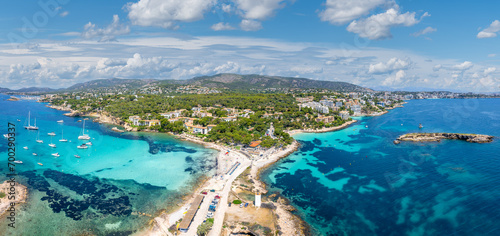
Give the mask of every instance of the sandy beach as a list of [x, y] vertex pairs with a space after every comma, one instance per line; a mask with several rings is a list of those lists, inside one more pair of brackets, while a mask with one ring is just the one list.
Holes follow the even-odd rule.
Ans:
[[332, 127], [319, 129], [310, 129], [292, 130], [287, 132], [291, 135], [295, 135], [301, 133], [321, 133], [330, 132], [338, 130], [343, 129], [356, 122], [358, 121], [356, 120], [351, 120], [339, 126]]

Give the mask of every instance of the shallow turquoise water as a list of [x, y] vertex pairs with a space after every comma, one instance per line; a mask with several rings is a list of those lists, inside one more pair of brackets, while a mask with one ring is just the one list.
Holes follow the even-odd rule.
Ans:
[[[216, 152], [191, 143], [181, 142], [167, 135], [146, 133], [115, 133], [103, 125], [87, 120], [86, 128], [93, 144], [89, 149], [76, 149], [83, 141], [77, 139], [82, 129], [82, 119], [62, 116], [63, 112], [48, 108], [43, 104], [27, 101], [10, 102], [6, 101], [7, 96], [0, 95], [0, 133], [7, 133], [7, 122], [16, 123], [16, 157], [24, 163], [16, 165], [19, 182], [28, 186], [30, 193], [29, 203], [22, 206], [22, 211], [18, 212], [16, 223], [18, 227], [7, 232], [12, 235], [71, 235], [75, 232], [91, 232], [100, 235], [108, 234], [127, 235], [144, 226], [151, 218], [134, 216], [131, 212], [137, 211], [153, 214], [162, 209], [168, 209], [178, 203], [182, 195], [189, 192], [198, 179], [213, 173]], [[7, 140], [2, 138], [0, 145], [0, 172], [7, 173]], [[28, 131], [23, 128], [28, 114], [31, 110], [32, 124], [36, 116], [39, 131]], [[52, 137], [52, 141], [57, 147], [53, 149], [47, 145], [51, 142], [50, 132], [55, 132], [56, 136]], [[35, 142], [38, 135], [45, 142], [41, 144]], [[58, 142], [62, 134], [69, 142]], [[3, 233], [7, 223], [1, 223], [0, 229]], [[56, 158], [50, 154], [57, 153], [61, 156]], [[60, 124], [55, 121], [63, 119], [64, 123]], [[0, 181], [7, 179], [3, 174]], [[76, 153], [82, 158], [74, 158]], [[32, 156], [33, 151], [39, 156]], [[22, 149], [26, 145], [28, 150]], [[43, 166], [37, 165], [39, 161]]]
[[[300, 134], [294, 137], [302, 142], [301, 149], [262, 173], [263, 179], [270, 184], [271, 191], [277, 191], [288, 197], [299, 210], [299, 214], [312, 226], [315, 235], [500, 235], [500, 189], [497, 185], [500, 181], [500, 106], [500, 99], [480, 99], [476, 100], [416, 100], [381, 117], [364, 118], [351, 127], [337, 132], [318, 134]], [[489, 134], [497, 137], [493, 143], [476, 144], [455, 140], [445, 140], [440, 143], [404, 143], [396, 145], [391, 142], [400, 135], [409, 132], [449, 132]], [[425, 126], [422, 130], [417, 129], [420, 122]]]

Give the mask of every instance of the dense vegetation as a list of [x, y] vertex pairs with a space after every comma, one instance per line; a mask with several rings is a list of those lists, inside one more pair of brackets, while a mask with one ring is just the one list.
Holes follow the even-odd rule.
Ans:
[[[197, 118], [193, 124], [205, 127], [209, 125], [216, 126], [207, 134], [198, 136], [209, 142], [220, 142], [232, 145], [248, 145], [253, 141], [260, 140], [263, 147], [268, 147], [291, 144], [294, 139], [285, 131], [289, 130], [309, 128], [314, 129], [342, 125], [345, 121], [338, 116], [338, 112], [331, 111], [329, 115], [335, 116], [335, 121], [327, 124], [314, 121], [319, 115], [310, 108], [299, 108], [294, 95], [290, 94], [228, 93], [223, 93], [205, 95], [187, 94], [176, 96], [154, 95], [123, 95], [107, 96], [100, 98], [86, 98], [76, 99], [70, 96], [51, 101], [55, 105], [71, 105], [72, 109], [89, 112], [104, 111], [127, 122], [130, 116], [137, 115], [144, 119], [155, 119], [160, 120], [161, 125], [149, 127], [142, 126], [136, 127], [140, 130], [147, 128], [161, 132], [183, 133], [187, 131], [183, 121], [170, 122], [159, 114], [170, 111], [183, 110], [182, 116], [191, 117], [193, 113], [192, 108], [197, 107], [209, 108], [208, 112], [212, 113], [212, 117]], [[226, 108], [237, 109], [241, 114], [244, 110], [251, 111], [247, 117], [238, 117], [236, 121], [224, 121], [224, 117], [232, 115]], [[315, 100], [319, 101], [324, 96], [334, 96], [342, 97], [343, 95], [334, 93], [314, 94]], [[274, 127], [274, 133], [267, 133], [272, 123]], [[302, 94], [306, 96], [310, 94]]]

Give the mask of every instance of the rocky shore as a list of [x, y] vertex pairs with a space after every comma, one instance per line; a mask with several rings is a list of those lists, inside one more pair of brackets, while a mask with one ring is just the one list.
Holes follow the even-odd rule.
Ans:
[[[0, 216], [2, 216], [14, 203], [14, 206], [18, 205], [20, 203], [25, 203], [28, 195], [27, 187], [16, 182], [14, 186], [10, 183], [6, 181], [4, 181], [4, 182], [0, 184]], [[8, 195], [9, 192], [15, 192], [15, 197], [16, 198], [10, 199], [8, 198], [14, 196], [14, 195]], [[15, 191], [11, 190], [15, 188]]]
[[408, 133], [410, 134], [405, 134], [398, 137], [393, 143], [398, 144], [402, 141], [423, 142], [439, 142], [443, 139], [451, 139], [462, 140], [473, 143], [487, 143], [493, 141], [493, 136], [477, 134], [470, 134], [448, 133]]

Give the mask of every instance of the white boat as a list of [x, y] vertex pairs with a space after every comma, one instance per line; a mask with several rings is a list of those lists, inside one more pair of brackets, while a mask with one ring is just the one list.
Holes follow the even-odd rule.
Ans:
[[9, 135], [7, 134], [3, 134], [4, 139], [5, 138], [9, 138]]
[[43, 166], [43, 164], [39, 162], [37, 164], [41, 166]]
[[32, 153], [33, 156], [37, 156], [37, 154], [36, 153]]
[[85, 120], [84, 118], [82, 130], [82, 135], [78, 136], [78, 139], [83, 140], [90, 140], [90, 137], [86, 134], [85, 133], [85, 129], [84, 131], [85, 125]]
[[74, 155], [75, 158], [80, 158], [80, 156], [78, 155]]
[[28, 130], [38, 130], [38, 127], [36, 125], [36, 117], [35, 120], [35, 124], [32, 126], [30, 123], [30, 113], [29, 111], [28, 121], [28, 125], [23, 127]]
[[39, 137], [39, 133], [38, 131], [36, 142], [39, 143], [43, 143], [43, 140], [40, 140]]
[[55, 136], [56, 135], [55, 132], [52, 132], [47, 134], [50, 136]]
[[92, 144], [92, 142], [87, 142], [86, 144], [87, 146], [91, 146]]
[[83, 144], [76, 147], [79, 149], [86, 149], [89, 147], [85, 144]]
[[18, 119], [16, 120], [19, 122], [22, 120]]
[[48, 145], [53, 148], [56, 148], [56, 145], [52, 143], [52, 136], [51, 139], [51, 143], [49, 144]]
[[23, 162], [18, 160], [16, 160], [12, 162], [19, 164], [23, 164]]
[[63, 138], [63, 129], [62, 132], [61, 139], [58, 141], [63, 142], [67, 142], [68, 140]]
[[365, 125], [365, 128], [368, 128], [368, 125]]
[[64, 121], [63, 120], [59, 120], [59, 121], [56, 122], [58, 123], [63, 123]]
[[26, 149], [24, 150], [28, 150], [28, 146], [26, 146], [22, 148]]
[[61, 156], [57, 153], [53, 153], [55, 154], [50, 154], [55, 157], [59, 157]]

